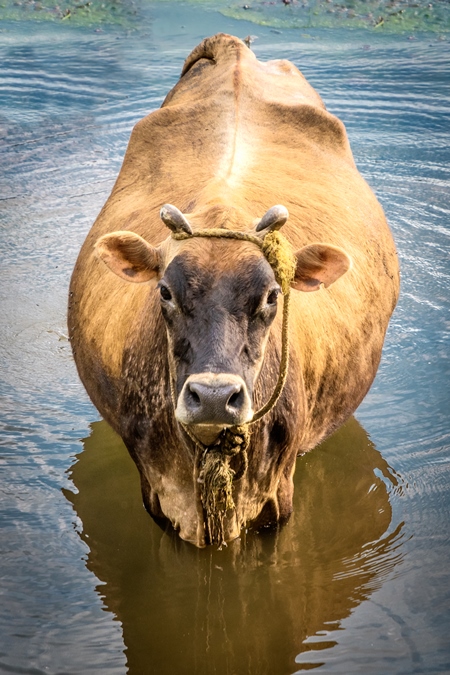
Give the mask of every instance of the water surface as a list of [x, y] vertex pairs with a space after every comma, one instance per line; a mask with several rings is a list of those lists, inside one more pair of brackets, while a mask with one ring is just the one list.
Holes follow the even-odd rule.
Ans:
[[[442, 673], [450, 671], [449, 396], [449, 191], [449, 43], [432, 34], [393, 37], [358, 31], [312, 31], [309, 38], [289, 29], [280, 33], [173, 3], [148, 9], [139, 32], [4, 21], [0, 34], [0, 213], [2, 228], [1, 334], [2, 366], [1, 534], [0, 673], [133, 673], [290, 674], [313, 668], [325, 673]], [[383, 359], [375, 384], [353, 419], [323, 445], [297, 463], [294, 517], [281, 532], [258, 536], [247, 532], [224, 551], [199, 551], [159, 529], [142, 509], [136, 471], [121, 442], [98, 416], [78, 380], [66, 336], [65, 315], [68, 280], [81, 243], [112, 187], [134, 122], [158, 106], [178, 77], [184, 58], [203, 36], [219, 31], [258, 36], [253, 45], [259, 58], [290, 58], [347, 126], [356, 162], [384, 206], [397, 243], [402, 267], [402, 296], [389, 328]]]

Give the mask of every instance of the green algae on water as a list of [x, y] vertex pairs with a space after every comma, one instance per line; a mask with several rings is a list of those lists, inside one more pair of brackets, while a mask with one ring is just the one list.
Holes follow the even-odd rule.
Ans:
[[365, 29], [382, 32], [407, 33], [428, 31], [439, 32], [446, 32], [450, 30], [450, 3], [446, 0], [436, 0], [429, 2], [421, 0], [278, 0], [271, 2], [261, 0], [247, 0], [247, 3], [232, 3], [220, 10], [229, 17], [249, 20], [257, 24], [278, 28], [298, 28], [303, 30], [313, 28], [344, 28]]
[[[249, 21], [259, 25], [281, 29], [347, 28], [365, 29], [377, 32], [403, 33], [424, 32], [450, 32], [450, 0], [238, 0], [185, 0], [185, 4], [201, 6], [204, 10], [213, 9], [230, 18]], [[158, 0], [162, 3], [169, 3], [174, 0]]]
[[376, 32], [403, 33], [428, 32], [450, 32], [450, 0], [215, 0], [186, 0], [179, 2], [172, 0], [0, 0], [0, 20], [29, 20], [63, 22], [69, 25], [94, 26], [111, 25], [129, 30], [141, 28], [141, 9], [159, 5], [193, 5], [204, 11], [216, 11], [228, 17], [276, 29], [302, 29], [329, 28], [364, 29]]
[[0, 0], [0, 20], [26, 21], [33, 20], [40, 21], [61, 22], [69, 25], [97, 27], [103, 25], [117, 26], [128, 30], [136, 28], [138, 24], [138, 6], [136, 0]]

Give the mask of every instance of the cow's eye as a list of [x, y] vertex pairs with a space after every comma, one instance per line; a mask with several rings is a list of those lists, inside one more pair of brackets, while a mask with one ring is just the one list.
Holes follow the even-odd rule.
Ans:
[[172, 300], [172, 295], [169, 289], [166, 285], [162, 284], [160, 286], [160, 295], [162, 299], [163, 300], [168, 301]]
[[274, 305], [277, 303], [277, 299], [279, 294], [279, 289], [272, 289], [274, 290], [270, 291], [267, 297], [267, 301], [266, 302], [268, 306]]

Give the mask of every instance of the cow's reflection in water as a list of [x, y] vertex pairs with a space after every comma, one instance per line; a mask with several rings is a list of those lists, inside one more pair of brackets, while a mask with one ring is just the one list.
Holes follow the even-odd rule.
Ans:
[[129, 670], [132, 675], [152, 673], [223, 674], [233, 673], [266, 674], [295, 672], [295, 658], [305, 648], [302, 641], [320, 631], [336, 629], [349, 612], [379, 587], [399, 558], [400, 528], [390, 527], [392, 516], [387, 487], [398, 482], [358, 422], [354, 418], [312, 453], [297, 460], [294, 513], [289, 523], [277, 532], [245, 533], [221, 552], [212, 547], [201, 551], [162, 530], [149, 519], [141, 504], [138, 474], [121, 441], [104, 422], [93, 423], [92, 432], [70, 473], [78, 493], [65, 492], [83, 524], [81, 536], [90, 549], [86, 565], [100, 580], [98, 591], [107, 607], [122, 624]]

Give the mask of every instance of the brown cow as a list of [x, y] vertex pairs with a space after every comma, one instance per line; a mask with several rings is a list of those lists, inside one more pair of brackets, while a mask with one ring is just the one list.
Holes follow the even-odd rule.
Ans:
[[[185, 234], [215, 227], [262, 237], [285, 223], [283, 232], [295, 253], [296, 270], [292, 285], [289, 334], [290, 364], [285, 386], [276, 405], [252, 427], [245, 472], [229, 459], [231, 474], [235, 471], [232, 506], [226, 513], [223, 536], [226, 541], [237, 537], [243, 526], [258, 528], [286, 521], [292, 510], [292, 479], [297, 454], [310, 450], [346, 420], [362, 400], [375, 377], [387, 325], [398, 296], [398, 265], [394, 244], [381, 207], [355, 166], [343, 124], [326, 110], [320, 98], [294, 66], [285, 60], [260, 63], [241, 40], [221, 33], [202, 42], [187, 59], [180, 80], [159, 109], [140, 121], [134, 128], [119, 177], [81, 251], [72, 277], [69, 306], [69, 330], [79, 375], [98, 410], [124, 440], [139, 470], [145, 507], [157, 521], [170, 521], [182, 538], [201, 546], [214, 539], [205, 523], [204, 504], [199, 497], [198, 447], [207, 452], [226, 430], [246, 423], [271, 395], [278, 379], [281, 349], [280, 287], [262, 250], [250, 240], [194, 237]], [[187, 238], [174, 239], [167, 227]]]

